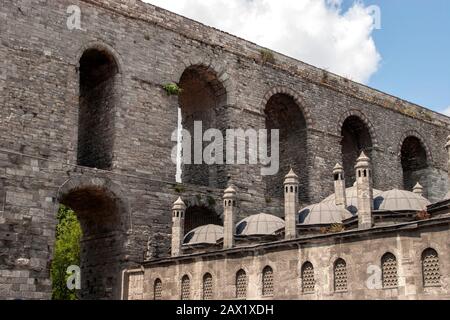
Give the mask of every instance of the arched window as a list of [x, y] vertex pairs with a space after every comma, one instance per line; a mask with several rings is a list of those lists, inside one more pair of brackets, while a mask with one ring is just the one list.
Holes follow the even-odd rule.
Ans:
[[78, 128], [77, 165], [105, 170], [111, 169], [113, 157], [114, 131], [114, 120], [116, 112], [115, 108], [118, 103], [119, 98], [117, 93], [118, 77], [119, 69], [114, 57], [105, 50], [93, 49], [89, 49], [84, 52], [79, 62], [79, 111]]
[[338, 259], [334, 264], [334, 290], [337, 292], [343, 292], [347, 291], [347, 271], [346, 262], [342, 259]]
[[236, 274], [236, 298], [240, 299], [244, 299], [247, 297], [247, 293], [248, 279], [245, 271], [241, 269]]
[[299, 196], [301, 200], [308, 201], [308, 185], [309, 181], [308, 176], [308, 171], [307, 124], [306, 120], [301, 108], [293, 97], [284, 93], [277, 93], [270, 98], [265, 106], [266, 126], [268, 137], [268, 151], [271, 155], [271, 130], [279, 130], [279, 170], [277, 174], [264, 177], [267, 196], [278, 198], [283, 197], [283, 184], [284, 178], [291, 168], [299, 174], [300, 184]]
[[301, 270], [302, 284], [302, 292], [305, 293], [313, 293], [315, 290], [315, 283], [314, 268], [312, 264], [313, 263], [307, 262], [305, 263], [304, 263]]
[[160, 279], [156, 279], [154, 283], [154, 300], [161, 300], [162, 298], [162, 281]]
[[266, 266], [263, 270], [262, 277], [262, 294], [264, 297], [273, 296], [274, 292], [274, 287], [273, 270], [270, 266]]
[[401, 150], [401, 161], [403, 172], [403, 181], [404, 189], [411, 191], [416, 183], [419, 182], [426, 188], [427, 182], [427, 176], [429, 175], [428, 168], [427, 152], [421, 140], [415, 137], [411, 136], [404, 140]]
[[423, 283], [425, 287], [430, 287], [441, 286], [440, 278], [441, 278], [440, 274], [439, 259], [438, 254], [433, 248], [427, 248], [422, 254], [422, 263]]
[[381, 261], [382, 265], [382, 282], [383, 288], [394, 288], [398, 287], [398, 280], [397, 261], [395, 256], [391, 253], [387, 253], [382, 257]]
[[[369, 129], [362, 119], [361, 120], [358, 116], [352, 115], [344, 121], [342, 129], [342, 139], [341, 146], [342, 158], [345, 174], [346, 172], [346, 187], [352, 187], [356, 179], [356, 173], [354, 168], [357, 159], [363, 150], [370, 158], [372, 147], [372, 141]], [[358, 174], [360, 178], [363, 173], [359, 171]]]
[[210, 273], [206, 273], [203, 278], [203, 300], [212, 300], [213, 298], [213, 281], [212, 276]]
[[190, 298], [190, 279], [188, 275], [184, 275], [181, 282], [181, 300], [189, 300]]

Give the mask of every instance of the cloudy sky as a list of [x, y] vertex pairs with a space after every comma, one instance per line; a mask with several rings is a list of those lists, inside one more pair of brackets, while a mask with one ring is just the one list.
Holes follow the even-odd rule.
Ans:
[[[177, 0], [145, 0], [145, 1], [186, 16], [244, 38], [261, 45], [346, 77], [427, 107], [437, 111], [450, 113], [450, 1], [446, 0], [365, 0]], [[379, 8], [381, 15], [377, 16], [375, 8]]]

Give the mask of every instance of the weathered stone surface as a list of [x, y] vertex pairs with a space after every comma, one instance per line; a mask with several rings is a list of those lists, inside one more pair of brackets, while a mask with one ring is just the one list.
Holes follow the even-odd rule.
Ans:
[[[300, 186], [301, 205], [317, 202], [333, 192], [330, 174], [335, 164], [342, 161], [341, 146], [343, 124], [348, 117], [357, 116], [367, 128], [371, 138], [375, 188], [384, 190], [403, 186], [401, 155], [403, 141], [411, 135], [420, 139], [427, 157], [427, 175], [416, 173], [430, 200], [439, 200], [447, 193], [446, 154], [441, 145], [450, 131], [448, 118], [418, 106], [360, 85], [276, 53], [274, 64], [260, 62], [259, 46], [139, 1], [113, 0], [44, 1], [28, 0], [3, 2], [0, 11], [0, 204], [0, 298], [18, 298], [41, 299], [50, 297], [49, 268], [53, 251], [57, 209], [60, 202], [73, 207], [81, 220], [86, 236], [83, 240], [82, 293], [86, 298], [119, 298], [122, 269], [143, 262], [149, 240], [154, 235], [161, 235], [160, 252], [169, 253], [171, 204], [181, 195], [187, 204], [199, 204], [221, 217], [222, 186], [232, 182], [240, 192], [238, 219], [264, 211], [283, 215], [283, 202], [271, 188], [277, 183], [261, 178], [259, 165], [217, 167], [208, 172], [208, 179], [190, 180], [203, 186], [186, 184], [181, 188], [175, 182], [176, 166], [171, 163], [171, 133], [176, 129], [179, 102], [176, 96], [168, 96], [161, 86], [169, 82], [179, 83], [188, 68], [200, 65], [208, 70], [208, 85], [220, 84], [215, 91], [217, 128], [266, 128], [266, 107], [276, 94], [298, 105], [298, 114], [291, 120], [300, 119], [303, 144], [299, 144], [287, 133], [290, 150], [283, 164], [284, 168], [298, 159], [302, 169], [297, 171], [303, 182]], [[96, 81], [104, 88], [90, 88], [97, 99], [89, 99], [90, 105], [105, 104], [104, 115], [90, 114], [83, 104], [90, 91], [80, 85], [84, 56], [90, 50], [104, 54], [118, 66], [112, 82]], [[76, 4], [81, 8], [81, 30], [67, 28], [68, 6]], [[105, 124], [93, 133], [78, 123], [89, 115]], [[7, 283], [13, 278], [22, 278], [23, 287]], [[18, 259], [30, 259], [30, 264], [17, 264]]]

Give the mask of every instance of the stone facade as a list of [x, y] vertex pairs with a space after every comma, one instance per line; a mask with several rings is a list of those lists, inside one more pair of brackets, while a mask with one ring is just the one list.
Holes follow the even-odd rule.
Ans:
[[[52, 294], [49, 273], [55, 238], [56, 215], [59, 204], [67, 205], [76, 211], [83, 227], [82, 256], [82, 298], [119, 298], [123, 279], [122, 270], [141, 264], [149, 246], [153, 257], [169, 255], [171, 214], [168, 208], [180, 194], [188, 207], [201, 208], [222, 218], [222, 187], [232, 182], [239, 191], [238, 218], [264, 211], [283, 216], [283, 202], [273, 186], [282, 186], [282, 181], [268, 181], [260, 176], [260, 166], [222, 166], [208, 169], [208, 175], [197, 180], [192, 178], [201, 168], [184, 168], [186, 181], [182, 186], [175, 183], [176, 166], [171, 163], [172, 133], [178, 126], [178, 106], [189, 105], [182, 110], [184, 124], [199, 113], [189, 107], [198, 97], [169, 96], [162, 87], [169, 82], [186, 83], [187, 93], [205, 87], [208, 107], [215, 108], [205, 119], [219, 128], [262, 128], [280, 123], [293, 128], [302, 138], [300, 143], [285, 129], [282, 144], [291, 148], [281, 165], [299, 168], [301, 205], [319, 201], [332, 192], [332, 184], [325, 183], [334, 165], [346, 158], [346, 150], [357, 151], [350, 145], [341, 146], [346, 120], [352, 118], [350, 126], [358, 125], [371, 140], [363, 147], [369, 149], [373, 165], [374, 187], [383, 190], [403, 186], [402, 150], [417, 150], [403, 147], [406, 138], [415, 137], [420, 141], [420, 153], [426, 155], [425, 166], [413, 167], [405, 159], [403, 166], [410, 176], [415, 174], [431, 201], [441, 200], [447, 191], [446, 154], [440, 144], [449, 133], [449, 118], [276, 53], [273, 62], [262, 62], [259, 46], [158, 8], [133, 0], [65, 0], [57, 1], [19, 0], [2, 3], [0, 13], [0, 298], [46, 299]], [[81, 30], [67, 28], [68, 8], [71, 4], [81, 8]], [[289, 121], [273, 112], [274, 103], [294, 114]]]
[[[140, 271], [143, 283], [129, 283], [130, 292], [141, 290], [140, 295], [141, 299], [154, 300], [153, 285], [158, 278], [162, 284], [162, 299], [175, 300], [180, 299], [181, 278], [186, 275], [190, 278], [191, 299], [202, 300], [202, 276], [207, 273], [213, 275], [213, 298], [229, 300], [237, 299], [236, 273], [244, 269], [248, 278], [247, 295], [242, 298], [251, 300], [276, 299], [314, 300], [319, 299], [345, 300], [354, 299], [410, 299], [421, 300], [450, 298], [450, 258], [449, 254], [450, 220], [446, 219], [379, 228], [371, 231], [351, 231], [335, 235], [322, 235], [293, 240], [237, 248], [209, 253], [188, 255], [176, 258], [151, 261], [144, 264], [145, 270]], [[273, 271], [273, 294], [268, 297], [263, 294], [263, 270], [269, 266]], [[438, 280], [429, 285], [424, 281], [434, 275], [425, 269], [430, 263], [439, 270], [439, 274], [433, 277]], [[396, 259], [390, 263], [389, 276], [383, 266], [383, 257], [388, 253]], [[427, 253], [431, 249], [437, 252], [438, 262], [423, 259], [422, 253]], [[128, 298], [126, 289], [123, 297]], [[344, 262], [345, 272], [341, 269]], [[134, 275], [135, 270], [129, 270]]]

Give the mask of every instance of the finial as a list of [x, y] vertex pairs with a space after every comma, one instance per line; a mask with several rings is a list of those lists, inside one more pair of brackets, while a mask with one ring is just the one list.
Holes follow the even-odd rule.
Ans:
[[224, 198], [229, 198], [236, 197], [236, 192], [235, 188], [231, 185], [226, 189], [225, 188], [224, 194]]
[[298, 184], [299, 182], [299, 178], [292, 168], [291, 168], [289, 172], [285, 177], [284, 182], [284, 184]]
[[413, 189], [413, 193], [414, 193], [418, 194], [423, 195], [423, 186], [419, 184], [421, 183], [418, 182], [417, 183], [414, 187]]
[[174, 201], [173, 208], [171, 209], [176, 210], [184, 210], [186, 209], [186, 205], [185, 204], [181, 198], [180, 196], [175, 202]]
[[361, 154], [356, 161], [356, 163], [355, 168], [368, 167], [370, 166], [370, 159], [362, 150]]

